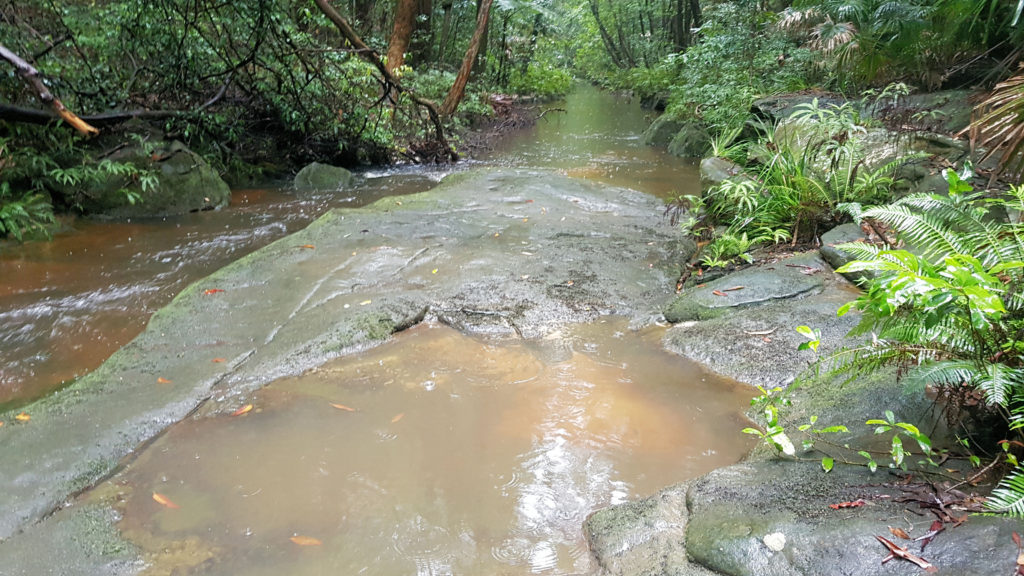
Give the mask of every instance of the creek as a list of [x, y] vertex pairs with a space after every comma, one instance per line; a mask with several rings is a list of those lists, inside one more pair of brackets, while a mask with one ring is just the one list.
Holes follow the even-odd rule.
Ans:
[[[202, 408], [132, 456], [113, 477], [80, 497], [83, 502], [114, 503], [122, 536], [142, 553], [148, 574], [465, 574], [582, 573], [593, 569], [580, 526], [589, 513], [740, 460], [751, 444], [740, 432], [749, 391], [662, 350], [663, 327], [635, 328], [619, 317], [606, 316], [594, 323], [568, 326], [537, 341], [463, 334], [436, 322], [421, 323], [375, 348], [339, 358], [301, 375], [279, 379], [246, 397], [250, 409], [234, 416]], [[150, 222], [84, 223], [50, 243], [15, 246], [0, 255], [0, 387], [8, 404], [35, 398], [92, 369], [143, 329], [148, 317], [191, 282], [303, 226], [332, 207], [364, 205], [383, 197], [430, 189], [444, 173], [419, 168], [360, 173], [357, 186], [340, 194], [298, 194], [281, 189], [235, 191], [230, 209]], [[546, 170], [635, 189], [660, 197], [697, 191], [697, 168], [644, 145], [640, 135], [647, 122], [637, 103], [583, 87], [563, 105], [569, 112], [546, 115], [536, 128], [501, 142], [482, 163]], [[495, 241], [514, 242], [510, 233]]]

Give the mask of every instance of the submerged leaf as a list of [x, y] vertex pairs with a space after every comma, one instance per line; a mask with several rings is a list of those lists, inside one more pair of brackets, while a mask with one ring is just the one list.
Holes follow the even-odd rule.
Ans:
[[404, 417], [404, 413], [399, 413], [391, 419], [391, 423], [395, 423], [399, 421]]
[[354, 412], [356, 410], [352, 408], [342, 404], [335, 403], [331, 403], [330, 405], [335, 408], [341, 410], [350, 412]]
[[170, 500], [167, 496], [154, 492], [152, 495], [152, 499], [163, 506], [170, 509], [176, 509], [180, 508], [177, 504]]
[[158, 377], [157, 382], [161, 384], [167, 384], [172, 383], [172, 381], [168, 379], [162, 377]]
[[255, 407], [251, 404], [246, 404], [238, 409], [232, 413], [232, 416], [238, 416], [243, 415], [251, 411]]
[[300, 535], [297, 535], [290, 538], [292, 542], [300, 546], [318, 546], [322, 544], [322, 541], [318, 539], [312, 537]]

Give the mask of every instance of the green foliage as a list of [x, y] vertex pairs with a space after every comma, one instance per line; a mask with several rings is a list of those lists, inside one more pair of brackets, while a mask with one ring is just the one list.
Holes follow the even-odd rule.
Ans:
[[[965, 394], [977, 396], [988, 409], [1003, 416], [1009, 430], [1024, 430], [1024, 272], [1024, 225], [1019, 217], [1024, 210], [1024, 189], [1013, 186], [1007, 194], [994, 197], [973, 190], [967, 181], [968, 169], [962, 176], [950, 170], [945, 173], [950, 186], [948, 195], [920, 194], [864, 211], [863, 216], [891, 226], [902, 238], [920, 248], [920, 254], [856, 243], [840, 246], [860, 258], [840, 268], [839, 272], [872, 271], [878, 275], [859, 298], [839, 309], [840, 316], [855, 308], [864, 315], [855, 333], [873, 335], [869, 344], [843, 351], [831, 358], [835, 368], [847, 372], [851, 378], [892, 363], [910, 372], [917, 382], [938, 387], [952, 409]], [[992, 504], [998, 510], [1021, 514], [1020, 501], [1024, 501], [1024, 486], [1015, 472], [1005, 479]]]
[[822, 106], [815, 100], [799, 106], [781, 127], [770, 127], [765, 136], [751, 147], [751, 155], [761, 162], [749, 167], [746, 175], [726, 180], [711, 190], [707, 198], [708, 210], [718, 221], [738, 222], [739, 229], [762, 238], [769, 237], [776, 242], [789, 239], [795, 241], [831, 227], [845, 219], [852, 205], [876, 204], [888, 198], [895, 183], [895, 170], [907, 158], [899, 158], [880, 166], [870, 167], [865, 163], [866, 152], [859, 136], [865, 132], [858, 114], [851, 104]]
[[11, 189], [10, 182], [0, 181], [0, 237], [9, 236], [21, 241], [25, 232], [31, 230], [37, 230], [44, 234], [48, 234], [45, 224], [54, 222], [55, 220], [49, 200], [44, 194], [35, 192], [26, 192], [17, 197]]
[[510, 91], [517, 94], [535, 95], [545, 98], [552, 98], [566, 95], [572, 87], [573, 78], [569, 72], [563, 68], [550, 65], [530, 65], [525, 74], [517, 75], [510, 81], [509, 86]]

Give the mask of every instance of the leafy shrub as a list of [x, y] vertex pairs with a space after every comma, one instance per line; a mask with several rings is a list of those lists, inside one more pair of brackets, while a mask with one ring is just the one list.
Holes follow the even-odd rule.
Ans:
[[[1024, 187], [1012, 187], [1006, 196], [991, 197], [973, 190], [954, 172], [947, 169], [946, 176], [950, 186], [948, 195], [920, 194], [864, 211], [863, 216], [889, 225], [907, 241], [921, 248], [921, 254], [857, 243], [840, 246], [860, 258], [842, 267], [840, 272], [873, 271], [879, 275], [857, 300], [840, 309], [841, 316], [854, 307], [864, 315], [855, 333], [873, 335], [870, 343], [842, 352], [832, 358], [839, 370], [849, 371], [851, 377], [891, 364], [911, 372], [916, 383], [935, 386], [946, 396], [948, 409], [979, 403], [1004, 418], [1007, 426], [1019, 435], [1024, 426], [1024, 226], [1020, 216], [1024, 210]], [[1024, 486], [1019, 473], [1008, 475], [992, 504], [998, 510], [1024, 514]]]

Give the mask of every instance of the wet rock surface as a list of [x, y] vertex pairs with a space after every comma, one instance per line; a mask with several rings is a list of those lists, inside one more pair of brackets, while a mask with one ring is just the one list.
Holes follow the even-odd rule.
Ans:
[[338, 190], [351, 186], [353, 179], [352, 173], [345, 168], [314, 162], [301, 169], [294, 178], [294, 188], [301, 190]]
[[230, 410], [232, 398], [283, 376], [296, 374], [343, 353], [374, 344], [430, 315], [466, 331], [505, 334], [511, 337], [540, 338], [564, 323], [583, 322], [611, 312], [648, 323], [666, 302], [679, 257], [694, 248], [661, 218], [661, 202], [643, 194], [566, 178], [547, 172], [499, 170], [460, 174], [427, 193], [383, 200], [365, 208], [334, 210], [298, 234], [290, 235], [190, 286], [151, 319], [147, 330], [98, 369], [60, 392], [25, 408], [32, 422], [4, 432], [0, 455], [5, 464], [0, 470], [0, 563], [13, 574], [36, 574], [41, 551], [62, 542], [62, 555], [74, 560], [80, 573], [107, 574], [110, 556], [93, 554], [92, 538], [72, 528], [81, 508], [58, 510], [69, 497], [110, 473], [124, 456], [203, 404], [203, 411]]

